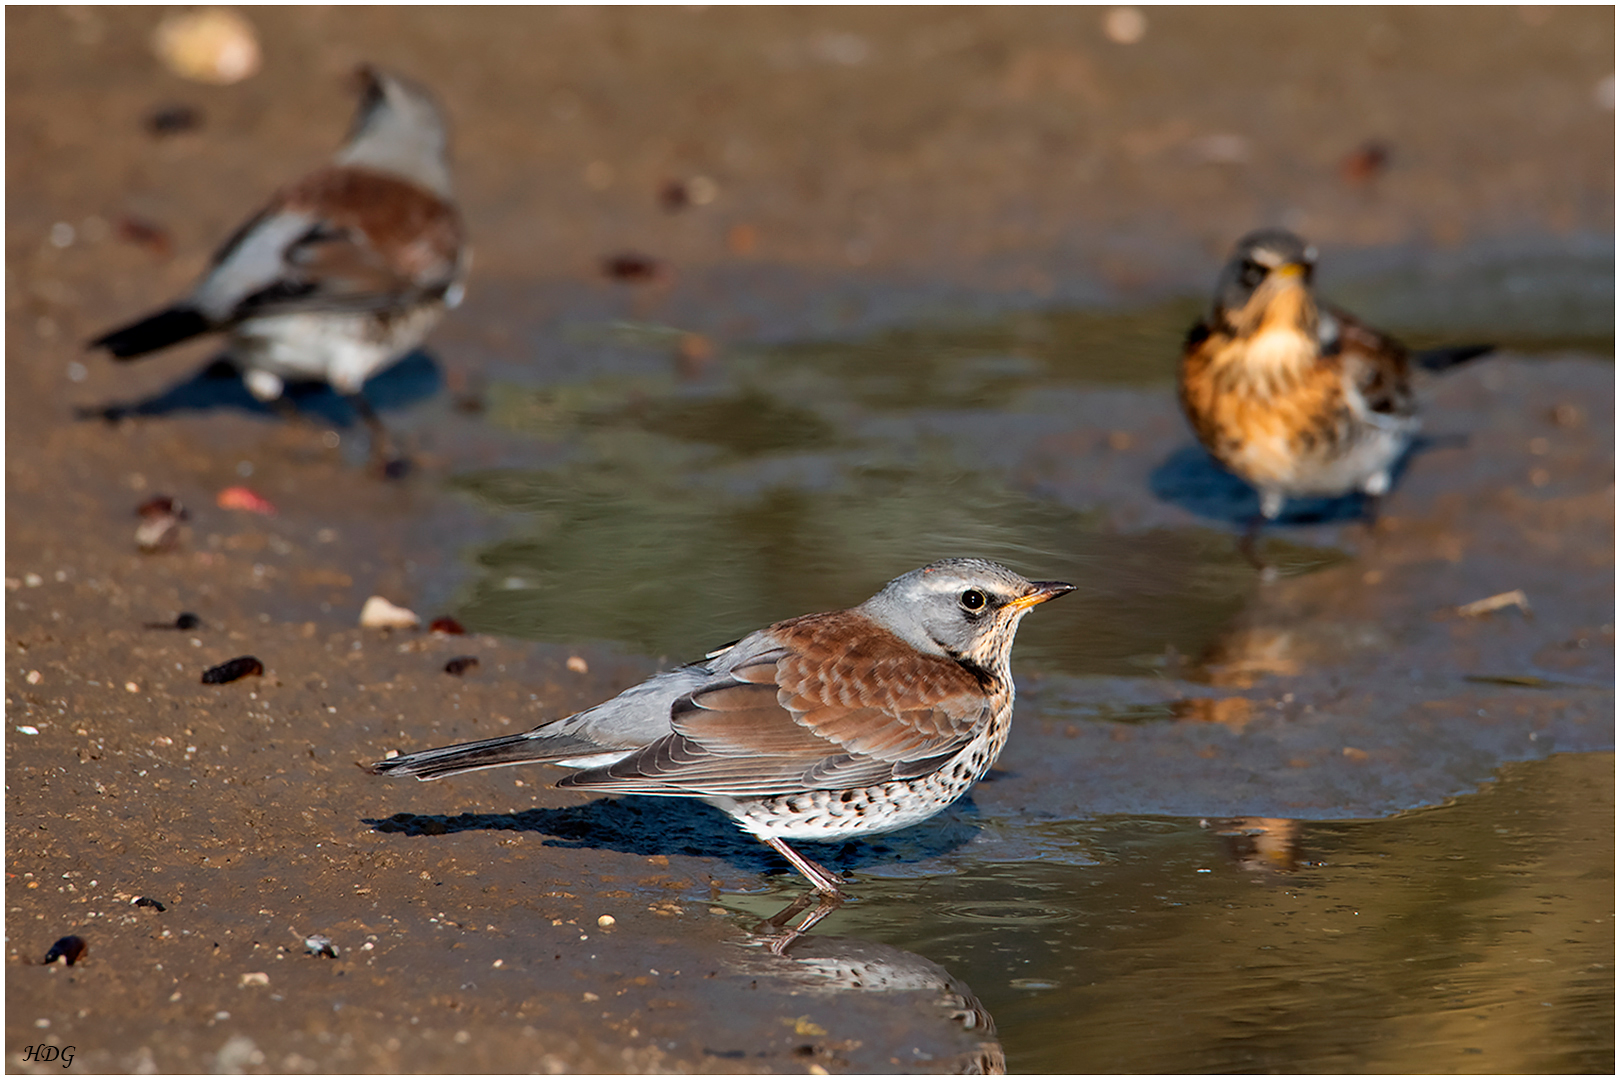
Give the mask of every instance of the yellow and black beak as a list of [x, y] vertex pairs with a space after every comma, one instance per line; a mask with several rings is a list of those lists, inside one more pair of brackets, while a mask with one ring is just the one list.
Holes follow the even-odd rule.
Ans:
[[1040, 604], [1075, 590], [1076, 586], [1065, 582], [1055, 581], [1040, 581], [1031, 583], [1032, 587], [1031, 591], [1009, 602], [1007, 606], [1014, 610], [1020, 610]]

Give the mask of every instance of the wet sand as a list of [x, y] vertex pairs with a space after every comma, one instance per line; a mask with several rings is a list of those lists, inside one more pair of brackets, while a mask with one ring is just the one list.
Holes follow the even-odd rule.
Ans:
[[[997, 1065], [1000, 1051], [932, 960], [858, 941], [867, 970], [902, 971], [879, 1010], [858, 994], [817, 991], [750, 937], [722, 895], [783, 892], [777, 865], [711, 815], [550, 790], [545, 773], [485, 773], [429, 785], [383, 784], [355, 768], [388, 750], [517, 730], [599, 700], [669, 659], [600, 644], [358, 630], [360, 603], [376, 592], [436, 617], [476, 571], [456, 561], [505, 526], [444, 482], [473, 468], [539, 463], [563, 451], [453, 405], [455, 390], [509, 377], [542, 384], [579, 375], [562, 324], [628, 318], [704, 331], [725, 349], [858, 333], [919, 318], [1200, 293], [1231, 238], [1263, 220], [1285, 221], [1358, 265], [1433, 259], [1491, 242], [1573, 247], [1613, 232], [1613, 113], [1593, 98], [1613, 63], [1613, 12], [1423, 11], [1153, 11], [1140, 44], [1112, 44], [1090, 10], [453, 12], [412, 9], [256, 11], [266, 70], [236, 88], [206, 88], [163, 73], [145, 45], [158, 11], [7, 11], [7, 1065], [53, 1071], [19, 1055], [30, 1044], [75, 1045], [74, 1071], [946, 1071]], [[1358, 562], [1280, 583], [1196, 664], [1227, 673], [1168, 694], [1221, 722], [1069, 734], [1062, 719], [1025, 726], [977, 803], [986, 814], [1054, 785], [1052, 746], [1083, 747], [1094, 782], [1058, 813], [1377, 815], [1445, 798], [1488, 780], [1508, 741], [1538, 733], [1573, 751], [1612, 747], [1613, 368], [1521, 351], [1443, 383], [1432, 408], [1469, 441], [1419, 458], [1376, 538], [1334, 525], [1295, 539], [1354, 548]], [[456, 124], [458, 186], [478, 255], [468, 302], [430, 341], [449, 387], [393, 413], [422, 467], [403, 483], [378, 482], [358, 467], [358, 439], [233, 408], [183, 409], [109, 424], [74, 420], [73, 406], [153, 398], [207, 361], [204, 345], [118, 368], [80, 350], [83, 339], [182, 290], [256, 198], [330, 152], [348, 119], [342, 73], [362, 58], [401, 68], [438, 88]], [[1173, 408], [1140, 390], [1121, 410], [1091, 396], [1023, 414], [995, 465], [1028, 491], [1129, 532], [1198, 518], [1141, 483], [1183, 440]], [[1374, 681], [1391, 640], [1444, 670], [1505, 677], [1557, 669], [1569, 687], [1368, 688], [1369, 702], [1346, 697], [1344, 681]], [[1425, 741], [1356, 742], [1357, 716], [1406, 709], [1410, 728], [1454, 737], [1464, 716], [1502, 708], [1513, 727], [1470, 727], [1463, 762], [1424, 776]], [[175, 552], [137, 553], [134, 507], [158, 492], [178, 496], [191, 512]], [[1442, 608], [1523, 586], [1541, 621], [1436, 619]], [[601, 257], [645, 250], [672, 268], [667, 283], [632, 290], [600, 279]], [[1293, 699], [1219, 705], [1291, 663], [1306, 671]], [[666, 212], [658, 186], [702, 174], [718, 185], [714, 204]], [[1346, 179], [1344, 157], [1372, 138], [1390, 142], [1391, 167], [1368, 182]], [[199, 131], [155, 139], [141, 119], [174, 102], [203, 110]], [[275, 503], [274, 518], [216, 508], [213, 494], [241, 483]], [[199, 684], [202, 669], [249, 653], [266, 672], [222, 687]], [[118, 239], [124, 218], [158, 223], [171, 237], [168, 253]], [[89, 943], [81, 965], [38, 966], [53, 941], [72, 933]], [[1312, 625], [1390, 634], [1364, 653]], [[1400, 781], [1375, 791], [1355, 769], [1371, 757]], [[185, 610], [203, 618], [193, 631], [145, 629]], [[1027, 672], [1028, 700], [1040, 704], [1046, 658]], [[464, 653], [481, 663], [460, 681], [441, 669]], [[337, 958], [307, 954], [308, 934], [330, 936]], [[1284, 726], [1310, 703], [1328, 716]], [[1108, 450], [1122, 416], [1130, 450]], [[1292, 783], [1244, 786], [1258, 770]], [[1192, 794], [1229, 791], [1218, 811]]]

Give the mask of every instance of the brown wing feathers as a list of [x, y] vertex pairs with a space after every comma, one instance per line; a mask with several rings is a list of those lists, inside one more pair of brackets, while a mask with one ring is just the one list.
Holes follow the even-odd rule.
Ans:
[[842, 612], [779, 623], [767, 633], [781, 645], [740, 662], [722, 679], [679, 700], [671, 711], [675, 733], [612, 765], [573, 774], [558, 785], [628, 792], [674, 791], [744, 797], [877, 782], [913, 775], [920, 762], [934, 763], [961, 748], [987, 719], [991, 705], [974, 676], [948, 658], [923, 656], [859, 614]]
[[1413, 415], [1415, 405], [1410, 384], [1410, 367], [1407, 351], [1399, 342], [1367, 326], [1341, 309], [1326, 307], [1340, 327], [1339, 355], [1371, 411], [1397, 416]]

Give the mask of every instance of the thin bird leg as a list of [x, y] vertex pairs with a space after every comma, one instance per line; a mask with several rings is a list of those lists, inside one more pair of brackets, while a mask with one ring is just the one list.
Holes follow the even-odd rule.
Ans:
[[1364, 494], [1362, 505], [1362, 520], [1369, 532], [1376, 532], [1384, 498], [1382, 494]]
[[409, 470], [409, 461], [402, 456], [396, 458], [393, 453], [393, 443], [387, 430], [362, 392], [358, 391], [344, 396], [369, 430], [370, 441], [370, 460], [386, 477], [397, 478]]
[[764, 841], [785, 858], [802, 874], [806, 877], [817, 891], [841, 900], [844, 896], [839, 886], [841, 880], [840, 876], [801, 855], [779, 838], [766, 837]]
[[266, 402], [284, 422], [291, 424], [301, 424], [305, 422], [305, 417], [294, 402], [285, 395], [281, 395]]
[[1258, 514], [1251, 519], [1237, 545], [1238, 552], [1252, 567], [1263, 574], [1270, 568], [1259, 555], [1258, 546], [1261, 530], [1267, 521], [1264, 515]]

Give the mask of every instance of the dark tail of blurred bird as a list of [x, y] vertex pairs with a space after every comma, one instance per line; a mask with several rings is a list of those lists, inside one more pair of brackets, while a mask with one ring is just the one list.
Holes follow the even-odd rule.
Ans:
[[111, 331], [90, 343], [89, 348], [106, 348], [116, 360], [131, 360], [215, 329], [207, 317], [195, 308], [176, 306], [158, 312], [131, 324]]
[[1412, 355], [1412, 359], [1419, 367], [1432, 372], [1441, 372], [1465, 363], [1494, 351], [1496, 346], [1485, 344], [1450, 346], [1418, 351]]

